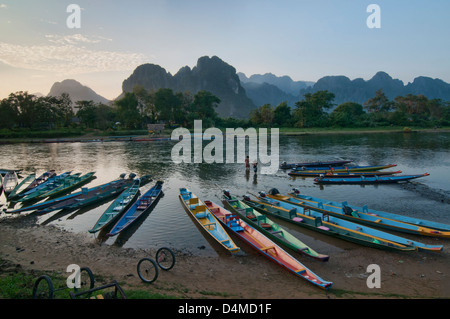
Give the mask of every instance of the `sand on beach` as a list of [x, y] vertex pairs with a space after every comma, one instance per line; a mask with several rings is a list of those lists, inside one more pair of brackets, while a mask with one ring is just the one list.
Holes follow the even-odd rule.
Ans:
[[[290, 273], [257, 253], [241, 242], [236, 241], [242, 248], [242, 252], [234, 256], [220, 252], [214, 257], [206, 257], [176, 250], [176, 266], [171, 271], [160, 271], [157, 281], [152, 284], [145, 284], [138, 277], [136, 267], [139, 260], [144, 257], [154, 258], [154, 251], [118, 247], [101, 243], [88, 234], [75, 233], [49, 225], [43, 226], [28, 222], [21, 222], [21, 218], [8, 218], [0, 220], [0, 259], [27, 272], [33, 270], [56, 272], [65, 276], [68, 264], [77, 264], [81, 267], [89, 267], [95, 275], [100, 275], [108, 281], [117, 280], [124, 289], [142, 289], [161, 294], [186, 298], [279, 299], [336, 298], [340, 299], [379, 298], [450, 298], [450, 253], [445, 249], [441, 252], [393, 252], [364, 247], [350, 243], [338, 252], [331, 255], [328, 262], [321, 262], [295, 253], [291, 254], [325, 280], [334, 282], [332, 288], [327, 292]], [[371, 273], [367, 273], [367, 267], [372, 264], [379, 264], [381, 272], [381, 288], [368, 288], [367, 282]], [[419, 237], [422, 242], [447, 245], [450, 240]], [[7, 269], [1, 269], [0, 275], [4, 275]]]

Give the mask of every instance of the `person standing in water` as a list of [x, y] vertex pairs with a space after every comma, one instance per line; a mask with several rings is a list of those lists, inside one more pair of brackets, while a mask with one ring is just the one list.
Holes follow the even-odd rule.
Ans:
[[250, 165], [249, 156], [246, 156], [245, 163], [246, 169], [247, 171], [250, 170]]

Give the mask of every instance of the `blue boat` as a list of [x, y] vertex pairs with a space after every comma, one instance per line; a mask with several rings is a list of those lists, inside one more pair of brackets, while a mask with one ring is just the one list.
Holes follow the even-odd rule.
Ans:
[[[450, 225], [428, 220], [411, 217], [372, 209], [369, 209], [367, 205], [361, 207], [350, 204], [346, 201], [342, 202], [332, 201], [307, 195], [301, 195], [297, 189], [293, 189], [293, 191], [288, 194], [292, 197], [305, 202], [305, 204], [328, 210], [335, 212], [341, 211], [342, 212], [348, 211], [342, 218], [349, 216], [348, 212], [351, 210], [350, 215], [354, 217], [357, 216], [369, 216], [376, 218], [375, 223], [377, 223], [381, 226], [384, 219], [396, 221], [409, 224], [420, 228], [421, 227], [434, 230], [430, 233], [425, 235], [440, 237], [447, 237], [450, 233]], [[380, 222], [376, 221], [381, 218]]]
[[290, 169], [298, 167], [322, 167], [326, 169], [327, 168], [331, 167], [340, 166], [351, 163], [353, 161], [349, 160], [337, 160], [333, 161], [321, 161], [313, 162], [293, 163], [288, 163], [284, 162], [280, 165], [280, 169]]
[[71, 171], [70, 171], [57, 175], [47, 179], [46, 181], [24, 193], [23, 193], [19, 199], [15, 199], [14, 202], [24, 202], [32, 200], [44, 193], [53, 189], [60, 186], [60, 184], [64, 179], [69, 177], [71, 175]]
[[117, 195], [132, 183], [135, 175], [133, 174], [127, 179], [124, 178], [124, 174], [122, 174], [120, 178], [105, 184], [90, 188], [82, 188], [81, 191], [60, 197], [35, 204], [31, 206], [26, 206], [10, 211], [5, 212], [10, 214], [20, 213], [28, 211], [36, 211], [40, 214], [43, 214], [58, 210], [67, 209], [77, 209], [81, 207], [87, 206], [101, 200], [103, 200], [109, 197]]
[[126, 229], [131, 225], [143, 215], [156, 205], [157, 201], [162, 195], [162, 189], [163, 181], [157, 181], [155, 185], [142, 195], [120, 218], [107, 235], [109, 237], [116, 236], [121, 232]]
[[125, 211], [131, 206], [139, 195], [139, 188], [141, 183], [141, 179], [135, 179], [133, 184], [121, 193], [118, 198], [113, 201], [110, 205], [100, 217], [93, 227], [88, 231], [91, 233], [95, 233], [106, 227], [111, 224]]
[[279, 194], [276, 189], [272, 189], [266, 196], [276, 200], [285, 202], [308, 209], [313, 209], [324, 214], [327, 214], [354, 222], [380, 228], [419, 235], [450, 238], [450, 232], [441, 232], [433, 229], [407, 223], [388, 218], [387, 218], [372, 214], [368, 214], [357, 211], [345, 205], [337, 206], [333, 205], [328, 202], [301, 199], [294, 196], [286, 196]]
[[408, 175], [386, 176], [369, 176], [349, 177], [337, 178], [339, 177], [328, 178], [327, 176], [315, 178], [314, 181], [318, 184], [355, 184], [359, 185], [366, 184], [389, 184], [396, 183], [407, 182], [411, 180], [423, 177], [430, 176], [426, 172], [425, 174], [413, 175]]
[[305, 216], [316, 218], [324, 224], [326, 224], [326, 228], [331, 229], [338, 227], [349, 230], [356, 231], [361, 234], [364, 234], [373, 238], [376, 240], [381, 241], [381, 240], [399, 244], [404, 246], [413, 248], [420, 251], [424, 250], [437, 251], [442, 251], [443, 247], [442, 245], [429, 245], [398, 236], [379, 230], [356, 223], [355, 223], [323, 213], [313, 209], [303, 207], [274, 199], [266, 196], [265, 192], [261, 192], [259, 199], [264, 202], [274, 206], [282, 208], [290, 212], [296, 212]]

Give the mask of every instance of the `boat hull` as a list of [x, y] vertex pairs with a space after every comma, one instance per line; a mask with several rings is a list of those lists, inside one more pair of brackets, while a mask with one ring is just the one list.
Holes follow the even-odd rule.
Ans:
[[200, 199], [186, 188], [181, 188], [179, 196], [180, 201], [185, 211], [189, 214], [200, 229], [217, 243], [231, 254], [238, 253], [240, 249], [231, 238], [217, 219], [208, 209]]
[[325, 281], [315, 274], [301, 263], [285, 251], [269, 238], [251, 226], [234, 214], [210, 201], [205, 201], [205, 205], [224, 226], [248, 244], [258, 252], [265, 257], [298, 276], [319, 287], [326, 290], [332, 286], [332, 282]]
[[271, 205], [276, 208], [286, 210], [289, 214], [294, 213], [301, 216], [304, 219], [313, 217], [315, 223], [319, 223], [320, 227], [316, 227], [323, 230], [323, 226], [331, 233], [335, 233], [341, 237], [346, 238], [350, 237], [355, 240], [359, 241], [363, 244], [369, 242], [373, 244], [377, 244], [379, 248], [392, 248], [406, 251], [409, 247], [415, 250], [442, 251], [443, 245], [428, 245], [389, 233], [357, 223], [333, 216], [314, 208], [307, 208], [274, 199], [266, 196], [258, 198], [264, 203]]
[[128, 228], [133, 224], [143, 215], [155, 207], [159, 199], [163, 195], [162, 189], [163, 181], [159, 181], [138, 199], [120, 218], [116, 223], [111, 230], [107, 235], [107, 237], [112, 237], [117, 235], [122, 232]]
[[111, 204], [100, 217], [93, 227], [93, 228], [88, 231], [91, 233], [95, 233], [109, 226], [113, 223], [135, 202], [139, 195], [140, 179], [136, 179], [132, 185], [121, 193], [118, 198], [111, 203]]
[[[400, 226], [391, 229], [406, 232], [433, 237], [437, 237], [450, 238], [450, 225], [422, 219], [376, 210], [370, 209], [366, 206], [361, 207], [349, 204], [347, 201], [343, 202], [337, 202], [315, 197], [298, 194], [297, 192], [293, 192], [288, 195], [297, 200], [305, 202], [305, 204], [326, 210], [332, 213], [343, 215], [341, 218], [345, 218], [350, 220], [355, 219], [355, 216], [351, 214], [350, 215], [343, 213], [346, 206], [357, 214], [357, 216], [368, 216], [367, 221], [378, 227], [385, 228], [390, 227], [389, 225], [390, 221], [401, 222]], [[411, 225], [410, 228], [403, 224]]]
[[427, 172], [426, 174], [413, 175], [395, 176], [384, 176], [364, 177], [364, 176], [352, 178], [345, 177], [343, 178], [336, 178], [320, 177], [315, 179], [315, 183], [320, 184], [355, 184], [359, 185], [364, 184], [389, 184], [407, 182], [411, 180], [423, 177], [430, 176]]
[[281, 245], [290, 249], [296, 252], [321, 261], [329, 261], [329, 256], [317, 252], [302, 242], [263, 214], [248, 206], [234, 197], [229, 197], [225, 195], [223, 201], [225, 208], [238, 215], [240, 218], [253, 227], [257, 229], [267, 237]]

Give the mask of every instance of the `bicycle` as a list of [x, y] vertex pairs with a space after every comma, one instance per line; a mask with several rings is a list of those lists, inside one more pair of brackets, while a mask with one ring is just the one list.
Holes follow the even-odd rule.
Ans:
[[156, 261], [152, 259], [147, 257], [143, 258], [138, 262], [137, 269], [138, 274], [141, 280], [146, 283], [150, 283], [155, 282], [159, 275], [159, 268], [165, 271], [167, 271], [173, 268], [176, 260], [173, 251], [166, 247], [161, 247], [163, 248], [158, 249], [155, 256]]
[[[47, 275], [42, 275], [36, 280], [33, 289], [32, 295], [33, 299], [54, 299], [55, 292], [64, 290], [69, 288], [66, 287], [55, 289], [53, 283], [52, 279]], [[74, 287], [75, 292], [83, 291], [87, 288], [88, 289], [92, 289], [95, 284], [95, 279], [93, 274], [91, 270], [87, 267], [81, 267], [80, 270], [80, 287]]]

